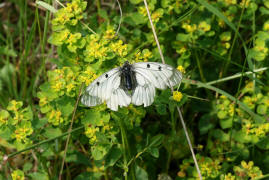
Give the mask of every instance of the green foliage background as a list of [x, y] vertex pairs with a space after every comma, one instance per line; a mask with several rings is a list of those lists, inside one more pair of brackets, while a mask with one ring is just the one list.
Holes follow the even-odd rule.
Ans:
[[[131, 105], [116, 112], [107, 109], [105, 104], [96, 107], [88, 108], [79, 103], [79, 98], [87, 85], [104, 72], [121, 65], [127, 60], [132, 63], [142, 61], [152, 61], [161, 62], [143, 1], [139, 0], [121, 1], [123, 15], [119, 33], [115, 36], [121, 17], [117, 3], [113, 1], [85, 1], [81, 0], [63, 1], [44, 1], [35, 2], [24, 0], [11, 0], [0, 3], [1, 20], [0, 25], [0, 144], [1, 151], [0, 179], [57, 179], [61, 171], [62, 159], [65, 163], [60, 178], [69, 179], [199, 179], [179, 118], [176, 107], [181, 107], [183, 114], [203, 178], [227, 180], [238, 179], [265, 179], [269, 177], [269, 141], [268, 137], [269, 127], [269, 74], [268, 70], [269, 26], [269, 0], [214, 0], [209, 2], [202, 0], [148, 0], [149, 9], [167, 63], [175, 67], [184, 67], [185, 73], [181, 86], [174, 88], [182, 92], [183, 96], [179, 103], [170, 90], [158, 91], [153, 104], [147, 108]], [[65, 147], [70, 123], [72, 125], [71, 135], [65, 157]]]

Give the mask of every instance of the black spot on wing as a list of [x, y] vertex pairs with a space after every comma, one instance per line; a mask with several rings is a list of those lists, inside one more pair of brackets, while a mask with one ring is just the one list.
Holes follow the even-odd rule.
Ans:
[[105, 77], [108, 78], [108, 74], [105, 74]]
[[100, 82], [97, 82], [97, 86], [101, 85], [100, 84]]
[[158, 68], [161, 72], [162, 68], [160, 65]]
[[150, 64], [147, 64], [147, 68], [150, 68]]

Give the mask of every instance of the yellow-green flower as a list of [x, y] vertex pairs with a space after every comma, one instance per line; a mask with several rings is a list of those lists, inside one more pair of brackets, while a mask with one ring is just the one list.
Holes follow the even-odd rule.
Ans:
[[177, 91], [173, 91], [173, 99], [178, 102], [181, 101], [181, 100], [183, 96], [181, 92]]
[[118, 41], [114, 43], [111, 43], [110, 48], [111, 46], [112, 51], [113, 51], [118, 54], [118, 55], [122, 57], [126, 55], [127, 55], [127, 46], [125, 43], [123, 46], [123, 41], [121, 40]]
[[17, 126], [15, 131], [13, 135], [12, 135], [17, 141], [22, 142], [26, 142], [27, 140], [27, 136], [31, 135], [33, 131], [31, 124], [28, 120], [27, 122], [24, 122], [18, 126]]
[[21, 101], [11, 100], [8, 105], [7, 110], [15, 112], [18, 111], [19, 108], [22, 107], [23, 103]]
[[106, 31], [105, 30], [104, 38], [107, 39], [111, 39], [115, 36], [115, 32], [112, 27], [108, 27]]
[[229, 173], [224, 176], [224, 180], [235, 180], [237, 178], [235, 176], [230, 173]]
[[205, 21], [203, 21], [201, 22], [200, 23], [198, 26], [199, 29], [205, 32], [210, 31], [211, 27], [212, 26]]
[[61, 111], [57, 110], [52, 110], [48, 115], [47, 113], [48, 117], [48, 122], [49, 122], [56, 126], [62, 123], [63, 123], [64, 119], [63, 119]]
[[185, 70], [183, 66], [179, 65], [177, 68], [177, 70], [181, 72], [181, 73], [185, 73]]
[[90, 144], [94, 144], [96, 142], [97, 138], [96, 136], [96, 132], [99, 132], [99, 127], [96, 127], [90, 126], [86, 128], [85, 134], [89, 139], [90, 137]]
[[269, 21], [266, 21], [263, 26], [263, 30], [265, 31], [269, 31]]
[[24, 180], [25, 179], [24, 172], [20, 170], [16, 170], [14, 171], [13, 171], [11, 175], [12, 179], [13, 180]]
[[224, 0], [224, 2], [228, 5], [235, 5], [237, 2], [237, 0]]
[[0, 126], [8, 124], [8, 119], [10, 115], [8, 111], [4, 110], [0, 110]]
[[163, 9], [160, 9], [156, 10], [156, 11], [152, 13], [151, 17], [153, 22], [156, 22], [154, 23], [158, 22], [161, 17], [162, 17], [164, 12], [163, 13]]
[[182, 28], [186, 30], [186, 32], [191, 33], [192, 33], [197, 30], [197, 25], [195, 24], [191, 25], [186, 23], [183, 23]]

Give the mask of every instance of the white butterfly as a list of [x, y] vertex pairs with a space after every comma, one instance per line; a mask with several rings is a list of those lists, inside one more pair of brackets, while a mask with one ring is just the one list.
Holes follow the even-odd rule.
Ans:
[[127, 106], [131, 103], [135, 105], [140, 105], [144, 104], [144, 107], [150, 106], [153, 103], [155, 95], [155, 88], [162, 89], [166, 89], [167, 87], [171, 87], [181, 82], [182, 78], [182, 74], [176, 69], [169, 65], [153, 62], [142, 62], [130, 64], [127, 60], [122, 67], [118, 67], [111, 70], [103, 74], [91, 83], [86, 89], [86, 91], [82, 97], [81, 101], [84, 105], [89, 106], [95, 106], [100, 104], [106, 102], [108, 108], [114, 111], [118, 111], [118, 106], [122, 107]]

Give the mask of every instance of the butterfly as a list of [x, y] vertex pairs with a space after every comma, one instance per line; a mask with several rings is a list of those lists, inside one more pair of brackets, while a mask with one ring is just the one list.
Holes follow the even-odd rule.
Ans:
[[132, 64], [131, 65], [127, 60], [123, 65], [123, 66], [115, 68], [103, 74], [92, 82], [86, 89], [81, 99], [82, 104], [89, 106], [95, 106], [106, 102], [108, 108], [114, 111], [118, 111], [118, 106], [123, 107], [127, 107], [131, 103], [138, 106], [144, 104], [144, 107], [150, 106], [153, 103], [155, 95], [155, 88], [161, 89], [165, 89], [168, 87], [172, 87], [181, 82], [182, 78], [182, 73], [176, 69], [169, 65], [155, 62], [140, 62]]

